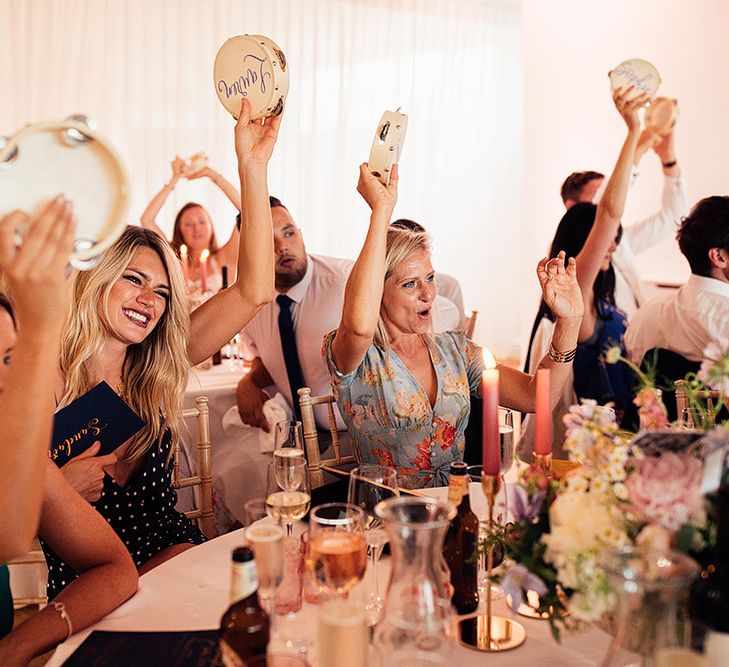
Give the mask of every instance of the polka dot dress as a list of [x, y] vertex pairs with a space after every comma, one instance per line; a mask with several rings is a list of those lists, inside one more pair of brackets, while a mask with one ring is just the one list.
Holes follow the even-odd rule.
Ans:
[[[125, 545], [138, 568], [162, 550], [176, 544], [185, 543], [200, 544], [206, 540], [195, 524], [175, 510], [177, 494], [171, 483], [171, 466], [165, 466], [171, 445], [171, 435], [168, 431], [160, 448], [154, 446], [149, 450], [144, 468], [123, 487], [118, 485], [109, 475], [105, 476], [103, 490], [99, 500], [92, 504], [111, 526]], [[74, 570], [57, 556], [53, 550], [41, 540], [41, 544], [48, 564], [48, 579], [47, 594], [50, 601], [77, 576]]]

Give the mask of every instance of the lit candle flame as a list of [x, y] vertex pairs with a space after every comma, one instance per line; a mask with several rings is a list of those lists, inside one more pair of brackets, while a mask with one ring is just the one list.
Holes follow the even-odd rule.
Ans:
[[179, 249], [180, 251], [180, 255], [182, 258], [186, 258], [188, 254], [188, 250], [186, 245], [185, 244], [181, 244]]
[[200, 254], [200, 260], [201, 262], [205, 262], [208, 260], [210, 253], [209, 249], [205, 248]]
[[483, 360], [485, 369], [492, 369], [496, 367], [497, 363], [494, 357], [490, 351], [486, 347], [482, 347], [482, 352]]

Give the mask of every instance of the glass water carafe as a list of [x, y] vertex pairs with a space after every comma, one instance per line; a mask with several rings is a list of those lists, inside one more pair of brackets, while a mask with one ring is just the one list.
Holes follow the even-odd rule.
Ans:
[[606, 552], [600, 556], [600, 564], [607, 574], [615, 597], [615, 610], [608, 628], [614, 637], [602, 667], [617, 667], [625, 665], [647, 667], [680, 664], [690, 643], [690, 626], [687, 613], [688, 587], [699, 572], [696, 562], [682, 553], [627, 547]]
[[451, 505], [434, 499], [404, 496], [382, 502], [376, 506], [375, 512], [383, 521], [390, 540], [392, 572], [385, 600], [382, 618], [375, 631], [374, 641], [378, 657], [377, 664], [383, 667], [420, 667], [451, 664], [455, 633], [453, 628], [454, 614], [451, 604], [449, 586], [450, 574], [442, 556], [442, 551], [446, 530], [456, 511]]

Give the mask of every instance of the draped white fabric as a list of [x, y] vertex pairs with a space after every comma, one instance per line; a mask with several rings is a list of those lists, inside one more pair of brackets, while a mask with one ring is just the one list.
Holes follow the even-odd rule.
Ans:
[[[377, 121], [384, 110], [400, 107], [409, 115], [408, 134], [401, 162], [401, 190], [396, 216], [417, 219], [433, 233], [435, 267], [461, 279], [467, 307], [481, 310], [477, 338], [499, 354], [518, 354], [518, 295], [532, 282], [534, 258], [522, 258], [522, 65], [519, 3], [507, 0], [0, 0], [0, 79], [2, 86], [0, 133], [10, 134], [27, 122], [62, 118], [73, 112], [89, 113], [125, 157], [132, 179], [134, 221], [169, 175], [169, 163], [176, 153], [186, 156], [205, 149], [214, 167], [236, 182], [231, 120], [212, 91], [212, 63], [219, 45], [232, 34], [259, 33], [272, 37], [287, 54], [292, 78], [282, 131], [271, 167], [271, 191], [284, 201], [303, 230], [309, 252], [355, 257], [369, 221], [366, 207], [354, 190], [358, 164], [366, 160]], [[181, 181], [157, 220], [168, 231], [178, 207], [192, 199], [208, 207], [220, 237], [227, 238], [235, 211], [212, 183]]]

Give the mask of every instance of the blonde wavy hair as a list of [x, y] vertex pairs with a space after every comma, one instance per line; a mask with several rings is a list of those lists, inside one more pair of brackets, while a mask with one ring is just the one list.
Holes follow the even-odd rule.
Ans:
[[172, 430], [174, 445], [178, 436], [175, 428], [181, 419], [181, 397], [184, 393], [190, 366], [187, 350], [190, 328], [190, 321], [181, 268], [168, 242], [155, 232], [129, 225], [115, 244], [104, 252], [98, 266], [88, 271], [74, 271], [71, 280], [71, 296], [65, 328], [61, 343], [60, 368], [65, 380], [65, 390], [58, 407], [66, 406], [91, 388], [87, 368], [89, 361], [102, 352], [109, 329], [108, 301], [113, 284], [121, 278], [137, 249], [149, 248], [155, 251], [164, 265], [170, 284], [170, 297], [165, 310], [154, 328], [142, 342], [128, 346], [122, 372], [125, 400], [146, 423], [130, 447], [125, 459], [132, 460], [142, 457], [155, 443], [160, 444], [167, 427]]
[[[385, 272], [385, 281], [391, 276], [396, 266], [418, 252], [424, 251], [431, 253], [430, 239], [427, 233], [413, 230], [398, 226], [390, 226], [387, 232], [386, 243]], [[382, 316], [380, 311], [380, 315], [373, 340], [374, 344], [384, 350], [388, 349], [390, 342]], [[430, 348], [432, 344], [432, 337], [427, 336], [423, 339]]]

